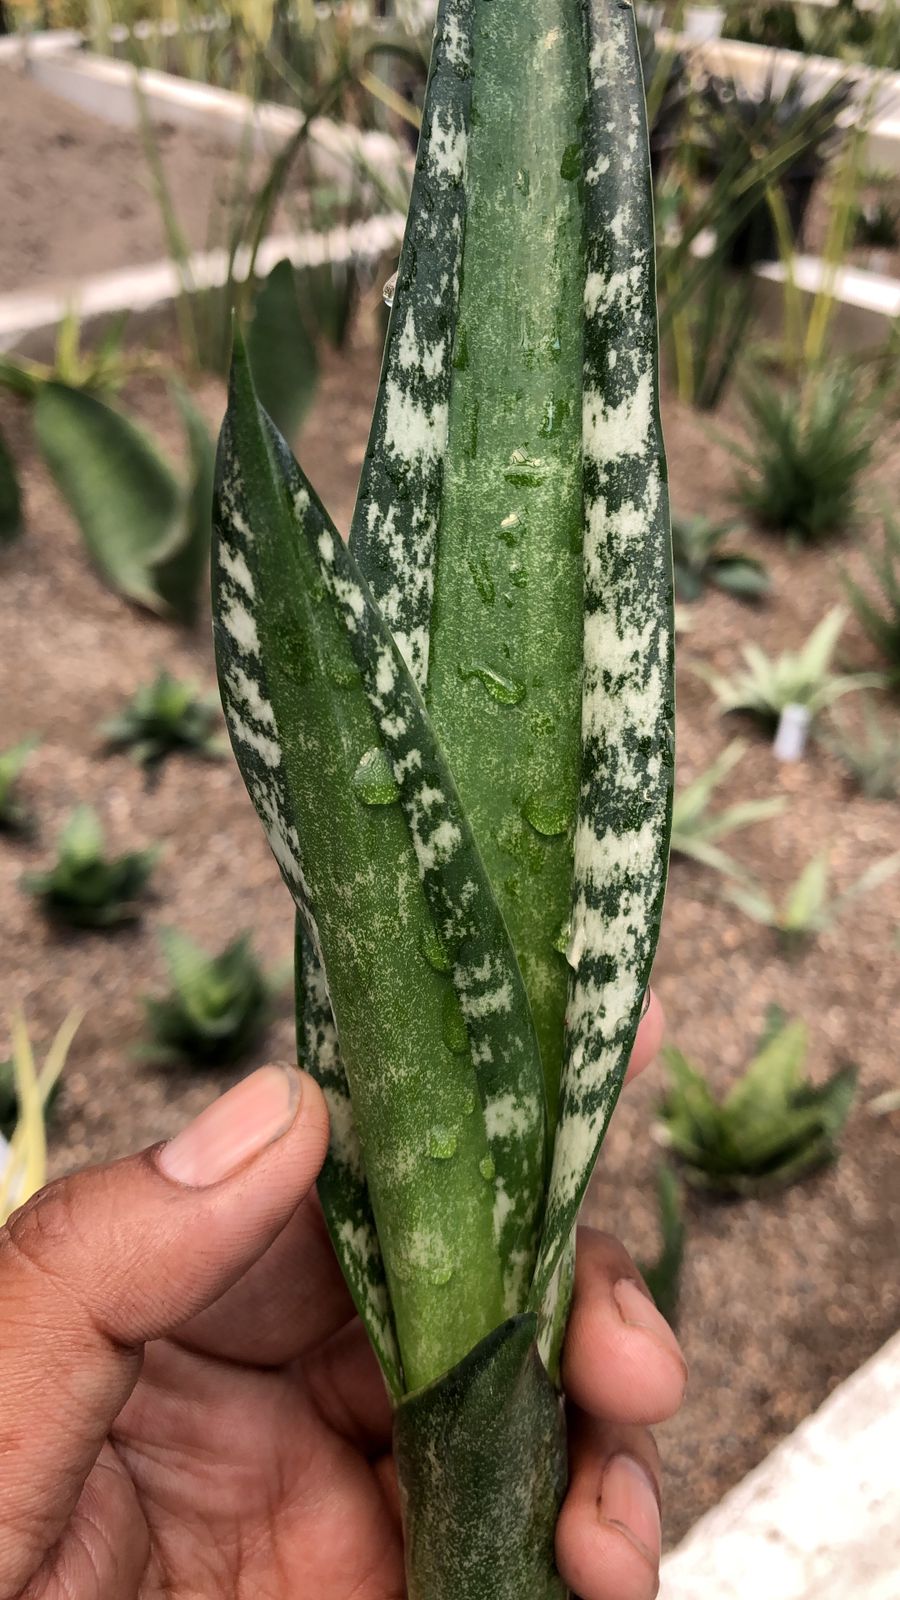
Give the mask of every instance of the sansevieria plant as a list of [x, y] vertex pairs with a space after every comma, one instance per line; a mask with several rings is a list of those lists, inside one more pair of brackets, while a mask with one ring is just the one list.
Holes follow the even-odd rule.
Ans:
[[640, 65], [632, 9], [620, 0], [440, 0], [414, 185], [376, 407], [348, 548], [258, 402], [239, 342], [219, 455], [213, 582], [217, 665], [234, 752], [298, 910], [297, 979], [300, 1056], [326, 1092], [332, 1143], [319, 1190], [335, 1247], [394, 1400], [410, 1600], [560, 1600], [552, 1537], [567, 1470], [558, 1358], [569, 1301], [574, 1223], [631, 1051], [659, 928], [666, 872], [673, 764], [672, 585], [665, 465], [659, 425], [652, 205]]

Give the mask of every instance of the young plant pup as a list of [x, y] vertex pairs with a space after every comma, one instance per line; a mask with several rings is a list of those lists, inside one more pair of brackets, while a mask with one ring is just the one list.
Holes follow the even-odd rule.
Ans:
[[331, 1113], [331, 1149], [319, 1189], [335, 1247], [394, 1400], [410, 1600], [561, 1600], [552, 1541], [567, 1468], [558, 1358], [568, 1309], [575, 1218], [625, 1073], [657, 940], [665, 884], [673, 772], [672, 580], [665, 465], [659, 422], [652, 201], [640, 62], [631, 7], [623, 0], [440, 0], [415, 178], [379, 390], [348, 548], [259, 403], [238, 341], [219, 456], [214, 567], [215, 638], [222, 695], [236, 757], [298, 911], [297, 985], [300, 1056], [323, 1086]]

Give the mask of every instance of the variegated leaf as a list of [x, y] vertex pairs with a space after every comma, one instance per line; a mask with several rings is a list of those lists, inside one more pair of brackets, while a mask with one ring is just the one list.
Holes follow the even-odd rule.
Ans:
[[476, 0], [441, 0], [436, 22], [430, 72], [407, 226], [400, 260], [378, 396], [351, 530], [350, 547], [419, 688], [423, 692], [428, 670], [430, 620], [448, 420], [452, 349], [456, 326], [465, 216], [464, 180], [471, 100], [470, 72], [473, 22]]
[[585, 522], [585, 596], [581, 790], [575, 843], [574, 890], [568, 957], [572, 969], [562, 1096], [535, 1296], [541, 1297], [565, 1245], [622, 1083], [650, 973], [662, 913], [672, 801], [674, 692], [671, 560], [665, 458], [659, 420], [652, 191], [638, 47], [631, 5], [583, 0], [589, 77], [583, 165], [587, 251], [584, 304], [585, 380], [583, 419]]
[[364, 1323], [395, 1402], [405, 1390], [384, 1265], [366, 1179], [364, 1160], [323, 969], [298, 911], [295, 962], [297, 998], [298, 1053], [301, 1060], [321, 1086], [329, 1110], [330, 1146], [317, 1186], [325, 1217], [355, 1304]]
[[[518, 969], [452, 782], [415, 687], [350, 557], [282, 442], [259, 412], [243, 353], [238, 349], [221, 452], [217, 507], [216, 636], [223, 697], [235, 751], [285, 877], [302, 910], [324, 967], [352, 1095], [407, 1380], [414, 1387], [443, 1369], [496, 1321], [530, 1275], [543, 1187], [544, 1127], [539, 1060]], [[366, 805], [367, 763], [380, 745], [388, 751], [406, 820], [387, 794]], [[506, 1274], [498, 1305], [489, 1288], [502, 1260]]]

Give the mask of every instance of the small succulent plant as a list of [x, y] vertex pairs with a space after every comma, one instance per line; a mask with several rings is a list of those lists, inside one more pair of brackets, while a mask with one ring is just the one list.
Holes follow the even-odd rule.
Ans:
[[46, 913], [56, 920], [78, 927], [102, 929], [136, 920], [140, 914], [140, 902], [158, 855], [157, 849], [132, 852], [113, 858], [105, 856], [102, 830], [96, 814], [90, 806], [78, 806], [59, 836], [57, 860], [47, 870], [27, 874], [23, 880], [26, 889], [40, 901]]
[[739, 713], [753, 717], [773, 731], [787, 705], [805, 706], [813, 718], [844, 695], [863, 688], [881, 686], [885, 679], [878, 673], [835, 674], [831, 669], [832, 658], [847, 616], [845, 608], [836, 605], [825, 616], [799, 650], [784, 652], [772, 659], [755, 642], [742, 645], [744, 668], [731, 678], [699, 665], [694, 669], [710, 686], [717, 697], [722, 714]]
[[162, 669], [153, 682], [140, 688], [117, 716], [104, 723], [101, 730], [111, 748], [128, 748], [137, 762], [149, 769], [156, 768], [171, 754], [177, 751], [188, 751], [209, 758], [218, 758], [225, 754], [226, 744], [214, 731], [221, 721], [218, 699], [202, 695], [193, 684], [176, 678]]
[[687, 517], [674, 516], [672, 523], [674, 570], [676, 598], [684, 604], [698, 599], [708, 585], [719, 588], [737, 598], [750, 601], [761, 599], [769, 593], [771, 585], [769, 574], [760, 561], [739, 551], [720, 550], [719, 546], [734, 532], [729, 524], [717, 523], [703, 516]]
[[720, 839], [740, 829], [774, 817], [782, 812], [786, 801], [778, 796], [738, 803], [711, 814], [709, 808], [714, 791], [741, 759], [747, 747], [745, 741], [735, 740], [694, 780], [677, 791], [674, 802], [671, 847], [673, 854], [685, 856], [724, 874], [739, 877], [743, 875], [742, 870], [718, 845]]
[[750, 1195], [791, 1184], [837, 1155], [837, 1142], [853, 1105], [856, 1089], [856, 1068], [845, 1064], [821, 1085], [813, 1085], [803, 1074], [808, 1046], [807, 1028], [801, 1020], [788, 1021], [777, 1008], [771, 1008], [766, 1030], [746, 1071], [721, 1103], [714, 1098], [704, 1077], [677, 1048], [664, 1050], [670, 1085], [660, 1108], [659, 1139], [675, 1154], [690, 1185], [725, 1195]]
[[18, 779], [38, 741], [31, 739], [26, 739], [0, 753], [0, 831], [24, 831], [30, 826], [31, 818], [27, 809], [19, 800], [16, 791]]
[[886, 510], [884, 520], [884, 541], [879, 553], [866, 552], [869, 567], [880, 591], [877, 597], [873, 597], [847, 575], [844, 579], [848, 594], [859, 622], [887, 665], [889, 679], [893, 687], [900, 685], [900, 521]]
[[163, 1063], [182, 1061], [207, 1064], [232, 1062], [246, 1053], [260, 1038], [271, 1016], [273, 1002], [279, 984], [264, 973], [254, 955], [247, 936], [236, 937], [219, 955], [211, 956], [180, 931], [168, 928], [160, 935], [171, 982], [171, 992], [163, 999], [144, 996], [149, 1038], [137, 1048], [142, 1059]]
[[829, 896], [829, 854], [827, 850], [813, 857], [779, 901], [775, 901], [758, 885], [733, 884], [726, 891], [728, 898], [754, 920], [777, 931], [785, 948], [792, 952], [807, 943], [834, 923], [852, 900], [879, 887], [900, 871], [900, 850], [868, 868], [849, 889], [835, 896]]
[[863, 722], [859, 733], [854, 733], [835, 717], [831, 720], [835, 731], [824, 736], [823, 743], [844, 765], [854, 787], [871, 799], [896, 799], [900, 794], [900, 737], [881, 722], [866, 698], [863, 704]]

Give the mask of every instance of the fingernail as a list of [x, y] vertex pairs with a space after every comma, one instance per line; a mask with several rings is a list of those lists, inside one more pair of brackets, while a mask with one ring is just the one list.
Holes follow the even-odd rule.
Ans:
[[669, 1355], [675, 1358], [683, 1371], [685, 1385], [688, 1375], [686, 1362], [675, 1334], [650, 1297], [633, 1279], [623, 1278], [614, 1283], [613, 1294], [622, 1320], [628, 1327], [637, 1327], [653, 1336]]
[[191, 1123], [163, 1147], [157, 1158], [157, 1165], [164, 1175], [182, 1185], [200, 1188], [211, 1186], [230, 1176], [287, 1131], [293, 1122], [300, 1102], [302, 1081], [299, 1073], [292, 1067], [266, 1066], [257, 1070], [203, 1110]]
[[661, 1520], [656, 1487], [647, 1469], [635, 1457], [617, 1453], [607, 1464], [602, 1480], [599, 1511], [604, 1520], [619, 1528], [652, 1564], [658, 1564], [661, 1551]]

